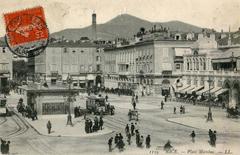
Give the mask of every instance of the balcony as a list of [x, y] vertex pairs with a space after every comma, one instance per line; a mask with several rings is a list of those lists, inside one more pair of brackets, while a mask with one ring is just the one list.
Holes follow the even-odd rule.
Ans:
[[214, 76], [212, 75], [216, 76], [231, 77], [240, 77], [240, 71], [228, 71], [224, 70], [226, 71], [222, 70], [215, 70], [211, 71], [187, 71], [183, 72], [183, 75], [197, 75], [210, 76]]
[[6, 69], [0, 69], [0, 74], [6, 74], [10, 73], [10, 71]]

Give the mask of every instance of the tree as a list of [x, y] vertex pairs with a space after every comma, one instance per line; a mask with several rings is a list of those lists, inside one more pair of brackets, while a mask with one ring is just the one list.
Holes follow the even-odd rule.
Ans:
[[142, 27], [141, 26], [140, 31], [141, 34], [145, 34], [145, 30], [146, 31], [144, 27]]

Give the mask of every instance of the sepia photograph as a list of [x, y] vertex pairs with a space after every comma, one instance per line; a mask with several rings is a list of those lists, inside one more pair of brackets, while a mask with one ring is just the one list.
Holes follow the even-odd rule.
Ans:
[[234, 0], [7, 0], [1, 0], [0, 11], [0, 138], [0, 155], [240, 155], [240, 30], [240, 0]]

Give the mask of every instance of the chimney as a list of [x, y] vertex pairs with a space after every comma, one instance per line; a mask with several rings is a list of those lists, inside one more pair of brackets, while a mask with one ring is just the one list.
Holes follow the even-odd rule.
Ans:
[[96, 14], [97, 13], [93, 12], [92, 17], [92, 40], [96, 40], [97, 39], [97, 35], [96, 24]]
[[230, 28], [229, 26], [229, 30], [228, 41], [228, 45], [229, 47], [232, 43], [231, 42], [231, 37]]

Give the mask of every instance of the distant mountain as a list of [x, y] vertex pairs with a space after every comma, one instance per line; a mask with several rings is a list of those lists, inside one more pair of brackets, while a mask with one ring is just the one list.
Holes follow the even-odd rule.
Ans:
[[[102, 39], [111, 40], [116, 38], [117, 37], [132, 38], [134, 34], [138, 32], [141, 27], [143, 27], [147, 30], [152, 28], [156, 24], [157, 28], [161, 25], [164, 27], [169, 27], [170, 31], [191, 32], [201, 32], [202, 28], [189, 24], [179, 21], [160, 22], [151, 22], [136, 17], [128, 14], [122, 14], [124, 15], [119, 15], [111, 20], [103, 24], [98, 24], [97, 27], [97, 38]], [[84, 28], [66, 29], [52, 34], [52, 37], [57, 38], [61, 38], [63, 35], [65, 39], [72, 40], [78, 40], [82, 37], [87, 37], [91, 38], [91, 26], [89, 26]]]

